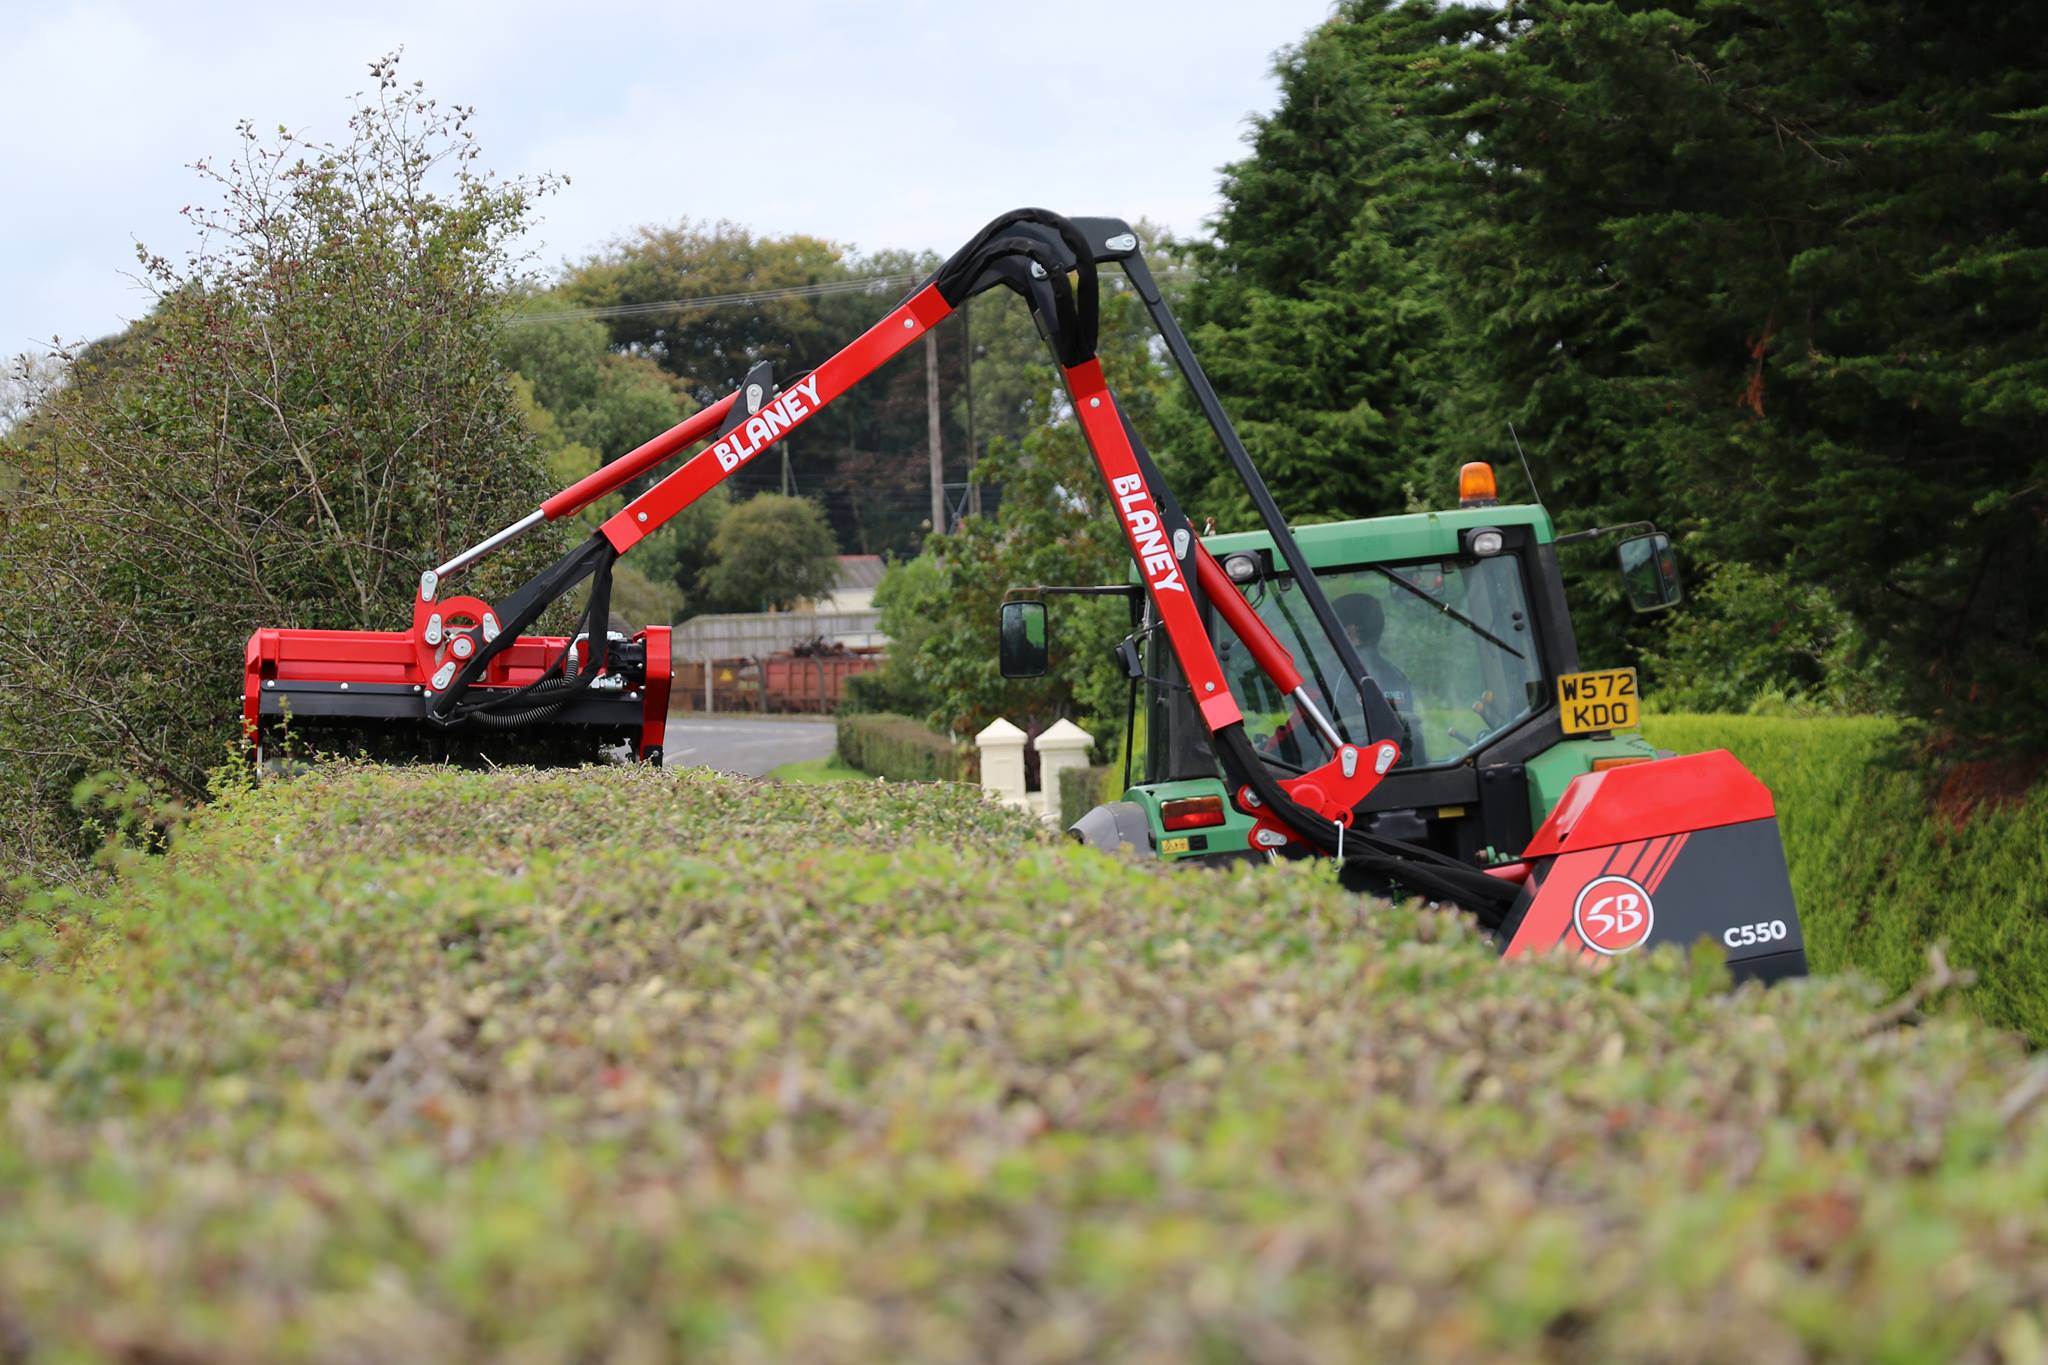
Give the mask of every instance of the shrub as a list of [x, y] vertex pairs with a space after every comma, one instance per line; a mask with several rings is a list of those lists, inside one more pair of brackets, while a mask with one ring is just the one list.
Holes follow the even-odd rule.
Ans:
[[972, 750], [927, 728], [920, 720], [885, 713], [842, 712], [836, 717], [837, 752], [849, 766], [895, 781], [930, 781], [973, 782], [978, 780], [978, 757]]
[[[482, 174], [464, 110], [440, 108], [385, 61], [338, 144], [306, 143], [287, 133], [269, 147], [245, 124], [243, 151], [228, 169], [201, 168], [222, 196], [219, 208], [188, 210], [213, 243], [185, 267], [142, 253], [160, 302], [144, 324], [73, 355], [65, 382], [0, 444], [0, 464], [19, 484], [0, 506], [0, 822], [74, 828], [67, 799], [80, 776], [119, 768], [182, 800], [203, 797], [205, 774], [238, 744], [242, 650], [255, 627], [404, 627], [419, 572], [537, 505], [550, 485], [493, 349], [510, 238], [523, 228], [535, 186]], [[464, 589], [491, 595], [521, 580], [557, 547], [541, 534], [482, 567]]]
[[114, 895], [58, 898], [0, 950], [0, 1335], [11, 1359], [1119, 1359], [1505, 1361], [2025, 1359], [2040, 1338], [2048, 1106], [2018, 1043], [1959, 1016], [1902, 1029], [1869, 983], [1840, 977], [1729, 992], [1715, 967], [1670, 950], [1600, 970], [1569, 960], [1502, 963], [1460, 917], [1366, 902], [1307, 864], [1207, 873], [1147, 866], [1071, 848], [964, 787], [799, 788], [640, 768], [548, 774], [332, 770], [244, 792], [202, 812], [162, 859], [138, 860]]
[[1923, 968], [1928, 944], [1943, 942], [1953, 962], [1978, 974], [1967, 998], [1986, 1018], [2048, 1043], [2048, 786], [2039, 786], [2014, 804], [1980, 806], [1957, 821], [1932, 808], [1926, 771], [1900, 761], [1900, 727], [1887, 719], [1665, 715], [1646, 718], [1643, 731], [1654, 743], [1678, 751], [1728, 748], [1773, 790], [1811, 963], [1819, 971], [1863, 970], [1893, 988], [1904, 988]]
[[[1121, 795], [1121, 767], [1104, 765], [1063, 770], [1059, 775], [1058, 809], [1060, 814], [1059, 829], [1066, 830], [1090, 810]], [[1113, 783], [1118, 791], [1109, 791]]]
[[1739, 713], [1771, 697], [1804, 700], [1838, 711], [1868, 713], [1889, 710], [1896, 697], [1895, 679], [1888, 661], [1874, 655], [1854, 621], [1823, 588], [1786, 575], [1733, 561], [1715, 566], [1708, 580], [1674, 616], [1662, 648], [1646, 652], [1645, 663], [1657, 680], [1659, 701], [1677, 710]]

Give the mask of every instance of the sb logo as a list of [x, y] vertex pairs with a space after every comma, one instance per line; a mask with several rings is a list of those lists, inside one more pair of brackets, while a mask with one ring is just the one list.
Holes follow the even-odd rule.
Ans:
[[1596, 951], [1610, 955], [1628, 952], [1640, 946], [1648, 938], [1654, 923], [1654, 909], [1648, 891], [1630, 878], [1608, 873], [1594, 879], [1580, 890], [1574, 905], [1574, 922], [1581, 939]]

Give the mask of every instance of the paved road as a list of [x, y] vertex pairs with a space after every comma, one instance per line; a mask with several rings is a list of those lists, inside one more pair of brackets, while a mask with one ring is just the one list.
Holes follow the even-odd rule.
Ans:
[[831, 721], [787, 720], [756, 720], [737, 717], [671, 717], [666, 730], [664, 761], [677, 766], [703, 766], [758, 777], [785, 763], [829, 756], [835, 748], [835, 727]]

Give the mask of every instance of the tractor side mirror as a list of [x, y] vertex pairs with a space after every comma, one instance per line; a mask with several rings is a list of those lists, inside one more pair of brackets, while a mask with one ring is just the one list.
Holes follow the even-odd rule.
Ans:
[[1001, 608], [999, 639], [1000, 673], [1006, 679], [1043, 677], [1047, 670], [1047, 610], [1043, 601], [1005, 602]]
[[1675, 552], [1666, 533], [1656, 532], [1622, 541], [1618, 548], [1621, 577], [1632, 608], [1640, 614], [1669, 608], [1681, 600], [1683, 593]]

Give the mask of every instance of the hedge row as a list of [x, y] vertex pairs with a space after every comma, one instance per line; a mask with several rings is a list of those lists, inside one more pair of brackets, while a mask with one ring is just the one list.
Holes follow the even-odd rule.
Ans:
[[1986, 1018], [2048, 1043], [2048, 785], [2015, 804], [1981, 805], [1959, 824], [1930, 807], [1926, 773], [1898, 759], [1896, 723], [1884, 719], [1673, 715], [1646, 718], [1643, 731], [1655, 744], [1685, 752], [1727, 747], [1773, 790], [1811, 962], [1820, 971], [1859, 969], [1899, 989], [1923, 972], [1928, 944], [1943, 942], [1953, 963], [1978, 974], [1969, 999]]
[[0, 1353], [10, 1360], [937, 1360], [1872, 1361], [2038, 1359], [2048, 1296], [2048, 1106], [2021, 1047], [1964, 1016], [1907, 1028], [1869, 984], [1842, 976], [1730, 993], [1714, 961], [1669, 951], [1599, 971], [1572, 960], [1502, 963], [1459, 916], [1365, 902], [1310, 864], [1197, 873], [1093, 855], [959, 785], [787, 787], [677, 770], [599, 769], [557, 775], [332, 769], [226, 799], [104, 899], [48, 899], [0, 940]]
[[905, 716], [882, 713], [841, 713], [836, 718], [837, 752], [849, 766], [895, 781], [978, 781], [978, 756], [975, 751], [929, 729], [923, 722]]
[[[1896, 761], [1897, 723], [1884, 719], [1695, 715], [1647, 717], [1644, 730], [1654, 743], [1683, 752], [1728, 747], [1774, 791], [1811, 961], [1818, 971], [1860, 968], [1893, 989], [1905, 989], [1925, 968], [1927, 947], [1943, 942], [1953, 962], [1978, 976], [1968, 998], [1987, 1019], [2048, 1043], [2048, 786], [2018, 803], [1981, 806], [1959, 825], [1930, 811], [1924, 773]], [[900, 780], [975, 780], [972, 755], [908, 717], [866, 714], [839, 718], [840, 752], [852, 766]], [[1062, 830], [1095, 804], [1111, 798], [1103, 767], [1065, 773], [1058, 796]]]
[[1060, 813], [1059, 829], [1064, 831], [1094, 807], [1116, 799], [1122, 794], [1122, 766], [1118, 764], [1066, 769], [1059, 774], [1058, 808]]

